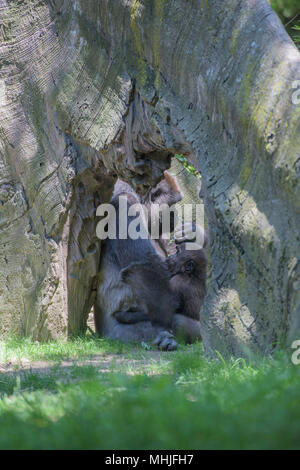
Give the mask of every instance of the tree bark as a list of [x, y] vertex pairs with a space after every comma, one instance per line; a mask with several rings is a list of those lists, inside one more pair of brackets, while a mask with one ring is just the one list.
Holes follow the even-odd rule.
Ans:
[[206, 351], [240, 355], [252, 351], [269, 352], [278, 344], [290, 346], [291, 340], [300, 337], [299, 210], [300, 105], [293, 104], [293, 82], [300, 79], [300, 56], [269, 4], [263, 0], [152, 0], [47, 0], [1, 0], [1, 59], [0, 80], [1, 112], [0, 155], [0, 297], [1, 333], [29, 334], [38, 339], [76, 334], [83, 329], [93, 299], [101, 246], [95, 237], [95, 211], [98, 204], [109, 200], [114, 179], [119, 175], [141, 192], [158, 181], [174, 153], [185, 154], [203, 174], [206, 209], [211, 241], [211, 277], [202, 317], [202, 334]]

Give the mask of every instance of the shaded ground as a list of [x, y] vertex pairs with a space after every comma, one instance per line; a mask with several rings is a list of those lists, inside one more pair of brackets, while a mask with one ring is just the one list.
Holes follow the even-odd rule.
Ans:
[[0, 364], [0, 373], [15, 374], [25, 373], [29, 371], [32, 372], [45, 374], [50, 373], [53, 368], [61, 372], [62, 379], [68, 371], [75, 367], [81, 367], [92, 366], [99, 372], [124, 372], [130, 375], [141, 373], [145, 373], [149, 375], [162, 373], [162, 368], [170, 363], [168, 359], [168, 353], [156, 351], [149, 351], [143, 356], [138, 348], [135, 353], [134, 349], [131, 354], [136, 357], [129, 358], [123, 357], [119, 354], [97, 354], [88, 356], [84, 359], [80, 360], [75, 359], [63, 360], [59, 362], [51, 361], [32, 361], [26, 358], [21, 360], [14, 358], [5, 363]]

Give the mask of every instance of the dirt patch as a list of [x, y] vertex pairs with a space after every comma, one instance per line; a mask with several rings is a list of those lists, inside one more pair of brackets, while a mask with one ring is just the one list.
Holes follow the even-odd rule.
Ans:
[[116, 354], [97, 354], [81, 359], [70, 359], [59, 361], [60, 362], [42, 360], [38, 361], [32, 361], [26, 358], [21, 360], [13, 359], [4, 364], [0, 364], [0, 373], [9, 374], [14, 374], [30, 372], [42, 374], [49, 374], [55, 366], [65, 374], [75, 366], [91, 366], [96, 368], [100, 372], [105, 372], [118, 371], [123, 372], [129, 375], [133, 375], [141, 373], [153, 375], [162, 373], [162, 369], [167, 368], [169, 363], [168, 356], [169, 353], [165, 353], [157, 351], [149, 351], [142, 356], [140, 352], [136, 357], [128, 358], [124, 356]]

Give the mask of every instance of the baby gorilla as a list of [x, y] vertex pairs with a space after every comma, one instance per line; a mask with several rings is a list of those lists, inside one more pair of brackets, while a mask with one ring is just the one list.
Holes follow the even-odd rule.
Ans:
[[177, 253], [166, 260], [171, 277], [170, 282], [171, 288], [176, 298], [177, 302], [176, 312], [173, 319], [172, 328], [177, 337], [181, 338], [190, 343], [201, 338], [200, 327], [200, 311], [203, 304], [206, 291], [206, 281], [207, 259], [205, 249], [189, 250], [186, 249], [186, 244], [179, 244]]
[[[178, 246], [177, 253], [166, 259], [165, 263], [169, 273], [170, 284], [176, 303], [175, 313], [172, 322], [172, 329], [178, 337], [189, 343], [201, 338], [200, 329], [200, 312], [204, 299], [206, 291], [206, 276], [207, 258], [204, 249], [190, 250], [185, 249], [187, 244], [183, 243]], [[136, 288], [140, 293], [146, 303], [150, 301], [152, 293], [149, 289], [149, 284], [145, 283], [147, 269], [144, 263], [132, 263], [127, 267], [122, 270], [121, 274], [123, 281]], [[140, 322], [149, 320], [146, 310], [140, 310], [138, 314], [134, 314], [127, 312], [120, 313], [117, 317], [118, 321], [122, 323], [133, 324]]]

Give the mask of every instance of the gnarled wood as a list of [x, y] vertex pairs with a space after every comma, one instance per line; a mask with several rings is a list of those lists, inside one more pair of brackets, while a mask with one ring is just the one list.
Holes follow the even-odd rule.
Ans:
[[300, 106], [292, 103], [293, 82], [300, 78], [300, 56], [267, 2], [262, 0], [210, 0], [142, 0], [47, 0], [1, 0], [1, 67], [0, 72], [1, 122], [0, 145], [0, 300], [1, 332], [16, 332], [44, 339], [77, 332], [82, 328], [92, 300], [100, 249], [94, 239], [95, 209], [99, 201], [109, 201], [113, 181], [117, 175], [130, 182], [141, 192], [158, 181], [170, 161], [170, 155], [177, 152], [186, 154], [202, 172], [207, 215], [210, 228], [212, 273], [202, 318], [202, 333], [206, 350], [240, 354], [249, 350], [267, 351], [280, 342], [289, 345], [292, 338], [300, 336], [299, 251], [299, 190]]

